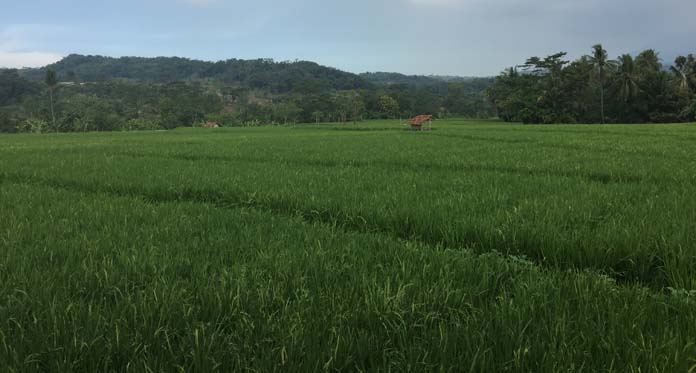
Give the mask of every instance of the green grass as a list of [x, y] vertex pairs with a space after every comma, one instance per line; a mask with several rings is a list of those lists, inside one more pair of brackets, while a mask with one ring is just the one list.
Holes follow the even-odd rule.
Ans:
[[0, 137], [0, 364], [12, 371], [211, 370], [312, 371], [316, 370], [517, 371], [603, 370], [608, 371], [685, 371], [696, 368], [696, 249], [693, 223], [696, 219], [696, 128], [692, 125], [634, 126], [519, 126], [450, 120], [439, 122], [432, 133], [412, 133], [389, 121], [358, 124], [135, 133], [69, 134]]

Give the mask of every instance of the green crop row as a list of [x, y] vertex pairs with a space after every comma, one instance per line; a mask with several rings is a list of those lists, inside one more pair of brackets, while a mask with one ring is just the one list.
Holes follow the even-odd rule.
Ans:
[[17, 183], [5, 179], [0, 185], [0, 360], [3, 371], [241, 371], [391, 370], [396, 371], [688, 371], [696, 368], [696, 298], [684, 291], [663, 295], [638, 286], [620, 286], [606, 276], [580, 270], [545, 269], [526, 260], [402, 240], [381, 232], [354, 232], [329, 224], [280, 215], [259, 206], [253, 209], [187, 201], [164, 201]]
[[467, 248], [479, 253], [497, 252], [522, 256], [549, 268], [594, 270], [626, 282], [636, 282], [658, 290], [670, 288], [696, 289], [696, 162], [692, 149], [696, 139], [696, 128], [689, 125], [651, 126], [518, 126], [450, 121], [438, 124], [432, 133], [415, 134], [404, 130], [394, 121], [359, 125], [239, 129], [212, 131], [181, 130], [166, 133], [24, 136], [0, 138], [0, 179], [160, 201], [208, 202], [223, 205], [263, 207], [287, 215], [299, 215], [310, 221], [319, 221], [359, 232], [381, 232], [396, 238], [454, 249]]

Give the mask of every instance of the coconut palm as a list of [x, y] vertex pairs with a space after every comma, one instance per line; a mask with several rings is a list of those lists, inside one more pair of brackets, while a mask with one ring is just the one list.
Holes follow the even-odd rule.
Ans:
[[663, 70], [661, 59], [656, 51], [652, 49], [647, 49], [638, 55], [635, 60], [636, 66], [641, 70], [649, 72], [659, 72]]
[[619, 57], [616, 74], [614, 78], [614, 86], [620, 98], [627, 102], [636, 96], [640, 90], [638, 82], [639, 76], [636, 70], [634, 60], [632, 56], [628, 54], [625, 54]]
[[54, 108], [54, 103], [53, 94], [55, 90], [58, 86], [58, 80], [55, 71], [51, 69], [46, 70], [46, 74], [44, 82], [48, 88], [50, 100], [50, 105], [52, 120], [52, 125], [55, 130], [56, 127], [56, 122]]
[[601, 118], [601, 122], [605, 124], [605, 119], [604, 100], [606, 76], [607, 71], [616, 65], [615, 61], [609, 60], [607, 51], [603, 48], [604, 47], [600, 44], [593, 46], [593, 54], [587, 57], [589, 62], [593, 65], [600, 87], [600, 98]]
[[680, 56], [675, 59], [675, 64], [669, 68], [677, 78], [679, 82], [679, 86], [682, 91], [688, 93], [690, 89], [690, 74], [696, 71], [696, 61], [693, 55], [689, 55], [689, 57]]

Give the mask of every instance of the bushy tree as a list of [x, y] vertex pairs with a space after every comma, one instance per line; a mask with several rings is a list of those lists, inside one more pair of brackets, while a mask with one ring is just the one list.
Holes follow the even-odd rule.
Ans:
[[291, 123], [296, 123], [301, 113], [301, 109], [293, 102], [285, 102], [278, 104], [274, 105], [273, 110], [273, 117], [272, 121], [278, 123], [286, 124]]
[[378, 100], [378, 104], [380, 115], [384, 118], [394, 119], [398, 117], [400, 110], [398, 102], [390, 96], [386, 95], [381, 95]]
[[29, 118], [20, 124], [17, 129], [21, 132], [32, 133], [44, 133], [48, 132], [51, 127], [49, 123], [41, 119], [35, 118]]

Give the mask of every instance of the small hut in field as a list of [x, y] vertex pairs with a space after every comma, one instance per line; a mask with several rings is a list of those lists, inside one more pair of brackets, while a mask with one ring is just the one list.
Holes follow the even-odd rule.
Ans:
[[221, 126], [216, 122], [209, 121], [202, 125], [202, 128], [220, 128]]
[[433, 116], [431, 115], [419, 115], [409, 120], [409, 124], [412, 130], [417, 131], [428, 131], [432, 130], [432, 126]]

